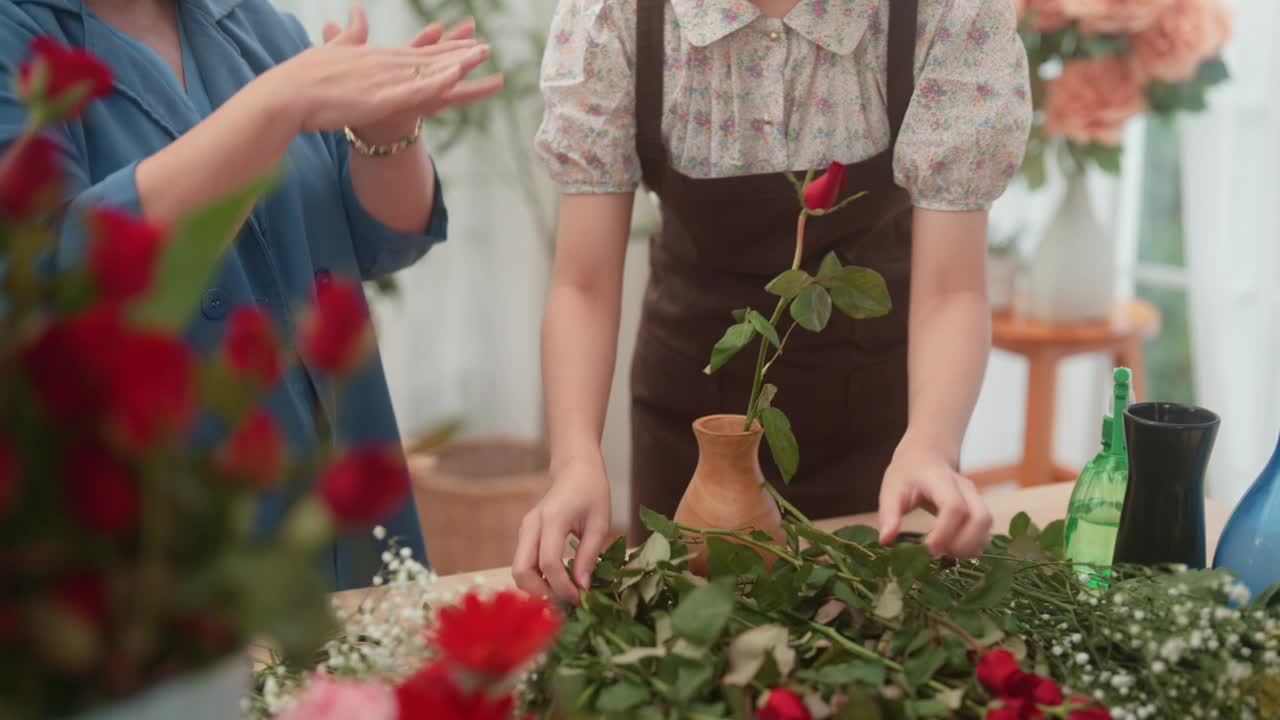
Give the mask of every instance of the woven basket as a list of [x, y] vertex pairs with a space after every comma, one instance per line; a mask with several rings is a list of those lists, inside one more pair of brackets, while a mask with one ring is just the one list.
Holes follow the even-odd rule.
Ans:
[[522, 519], [551, 487], [546, 450], [534, 442], [501, 437], [487, 437], [452, 442], [432, 452], [409, 455], [409, 462], [417, 507], [432, 569], [441, 575], [504, 567], [511, 564]]

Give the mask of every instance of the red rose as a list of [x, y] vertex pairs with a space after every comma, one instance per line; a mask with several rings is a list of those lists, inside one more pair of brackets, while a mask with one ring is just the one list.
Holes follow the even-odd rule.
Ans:
[[53, 141], [42, 135], [37, 135], [9, 148], [4, 154], [0, 164], [4, 171], [0, 175], [0, 214], [9, 219], [26, 219], [56, 206], [60, 194], [62, 178], [59, 162], [59, 148]]
[[838, 162], [832, 162], [824, 174], [811, 182], [804, 188], [803, 195], [806, 208], [811, 211], [822, 211], [829, 210], [835, 205], [840, 193], [844, 187], [846, 176], [846, 167]]
[[107, 420], [128, 447], [137, 450], [146, 449], [158, 441], [176, 439], [186, 430], [194, 416], [196, 405], [196, 367], [192, 351], [181, 339], [156, 332], [132, 331], [121, 336], [116, 347], [94, 350], [103, 354], [104, 376], [108, 383]]
[[514, 591], [505, 591], [485, 599], [474, 593], [468, 595], [460, 605], [441, 608], [431, 637], [432, 643], [442, 657], [468, 671], [495, 679], [504, 678], [523, 666], [547, 648], [560, 627], [560, 618], [545, 600]]
[[276, 384], [282, 376], [282, 364], [276, 332], [268, 315], [260, 309], [252, 306], [245, 306], [235, 310], [230, 317], [224, 343], [224, 356], [227, 364], [237, 376], [268, 386]]
[[300, 347], [303, 358], [316, 369], [337, 375], [346, 374], [358, 367], [373, 348], [373, 335], [363, 292], [358, 284], [337, 280], [331, 280], [317, 285], [314, 305], [302, 328]]
[[139, 489], [132, 471], [96, 442], [87, 442], [74, 447], [67, 458], [63, 473], [72, 513], [85, 528], [104, 535], [119, 536], [127, 534], [135, 528], [140, 511]]
[[96, 418], [106, 402], [107, 383], [101, 362], [102, 356], [114, 349], [125, 330], [114, 309], [106, 306], [47, 326], [34, 342], [22, 350], [22, 362], [46, 412], [54, 419], [63, 423], [85, 422]]
[[767, 693], [765, 700], [758, 713], [759, 720], [811, 720], [811, 714], [800, 698], [790, 690], [783, 688], [774, 688]]
[[259, 409], [242, 422], [236, 429], [219, 452], [217, 460], [220, 471], [226, 475], [253, 488], [261, 490], [269, 489], [279, 480], [284, 468], [285, 454], [283, 437], [273, 418], [265, 411]]
[[465, 691], [459, 688], [451, 677], [447, 666], [442, 662], [436, 662], [404, 680], [395, 690], [399, 709], [398, 720], [510, 720], [514, 703], [510, 695], [489, 698], [483, 691]]
[[977, 664], [976, 673], [979, 680], [987, 689], [1000, 696], [1006, 695], [1012, 681], [1016, 681], [1024, 674], [1021, 670], [1017, 660], [1012, 653], [1004, 649], [994, 649], [983, 654]]
[[166, 239], [165, 232], [157, 226], [143, 221], [117, 209], [109, 208], [96, 208], [90, 212], [89, 223], [94, 233], [88, 253], [88, 267], [101, 299], [110, 302], [127, 302], [140, 296], [150, 287], [160, 250]]
[[18, 474], [17, 459], [11, 446], [4, 438], [0, 436], [0, 518], [4, 517], [8, 512], [17, 493], [18, 481]]
[[36, 37], [31, 46], [32, 58], [20, 67], [18, 75], [18, 92], [27, 104], [42, 108], [65, 103], [49, 120], [65, 119], [79, 114], [91, 100], [108, 95], [112, 91], [113, 81], [111, 69], [86, 50], [67, 46], [47, 36]]
[[408, 493], [408, 477], [402, 454], [396, 449], [379, 446], [369, 446], [351, 451], [325, 471], [320, 481], [320, 494], [338, 524], [347, 529], [367, 527], [386, 517]]
[[1027, 720], [1042, 717], [1042, 713], [1030, 703], [1016, 699], [1006, 699], [1001, 701], [1001, 706], [989, 709], [984, 716], [984, 720]]

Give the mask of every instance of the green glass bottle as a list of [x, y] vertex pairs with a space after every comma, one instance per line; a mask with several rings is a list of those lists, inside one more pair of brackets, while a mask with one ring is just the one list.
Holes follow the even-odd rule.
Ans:
[[[1102, 450], [1083, 469], [1074, 486], [1067, 513], [1065, 532], [1065, 550], [1067, 558], [1076, 563], [1082, 573], [1109, 575], [1106, 569], [1111, 565], [1128, 479], [1128, 458], [1122, 418], [1129, 401], [1131, 370], [1121, 367], [1114, 371], [1113, 414], [1104, 418]], [[1095, 578], [1090, 584], [1098, 584]]]

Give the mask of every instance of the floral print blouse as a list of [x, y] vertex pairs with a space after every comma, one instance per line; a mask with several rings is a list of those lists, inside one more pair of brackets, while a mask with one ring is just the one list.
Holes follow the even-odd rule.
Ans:
[[[713, 178], [823, 167], [832, 159], [853, 164], [886, 150], [891, 142], [885, 83], [890, 0], [801, 0], [783, 19], [766, 17], [750, 0], [667, 0], [663, 134], [674, 168], [691, 177]], [[1028, 67], [1011, 0], [919, 0], [915, 92], [893, 154], [896, 182], [909, 191], [916, 207], [950, 211], [984, 210], [1003, 193], [1022, 160], [1031, 121]], [[540, 76], [547, 109], [535, 144], [561, 191], [570, 194], [627, 192], [638, 188], [641, 171], [635, 143], [636, 0], [560, 0]]]

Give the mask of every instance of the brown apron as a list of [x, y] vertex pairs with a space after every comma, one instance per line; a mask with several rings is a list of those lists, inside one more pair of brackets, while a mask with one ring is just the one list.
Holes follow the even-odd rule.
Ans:
[[[746, 412], [754, 366], [754, 344], [714, 375], [703, 374], [714, 344], [732, 322], [732, 310], [751, 307], [769, 316], [777, 300], [762, 288], [792, 263], [799, 201], [783, 173], [708, 179], [690, 178], [672, 167], [662, 138], [665, 0], [640, 0], [638, 7], [636, 73], [638, 151], [646, 185], [661, 197], [662, 231], [651, 240], [651, 271], [632, 368], [632, 539], [637, 540], [647, 534], [638, 514], [641, 506], [672, 515], [698, 462], [691, 423], [708, 414]], [[885, 91], [893, 140], [884, 152], [849, 167], [845, 195], [864, 191], [869, 194], [830, 216], [809, 218], [803, 266], [813, 274], [827, 252], [834, 250], [844, 263], [874, 268], [885, 277], [895, 307], [887, 317], [854, 322], [836, 310], [827, 329], [819, 335], [797, 329], [767, 379], [780, 388], [775, 404], [790, 417], [800, 448], [800, 470], [785, 489], [767, 452], [762, 462], [766, 473], [805, 514], [822, 518], [876, 510], [881, 479], [907, 423], [907, 340], [911, 245], [911, 204], [907, 193], [893, 182], [893, 148], [913, 92], [917, 0], [892, 1]]]

